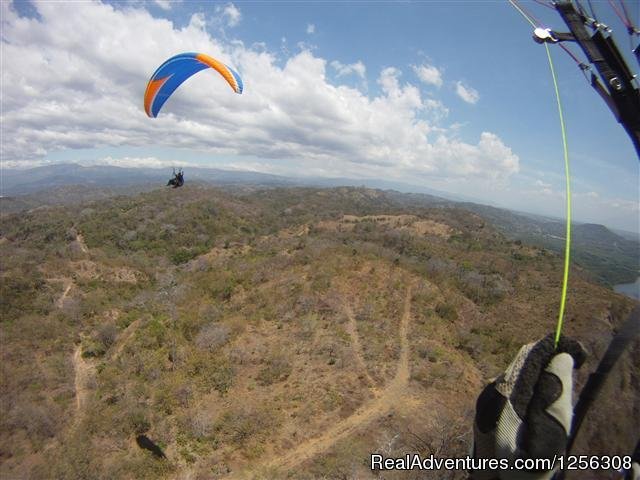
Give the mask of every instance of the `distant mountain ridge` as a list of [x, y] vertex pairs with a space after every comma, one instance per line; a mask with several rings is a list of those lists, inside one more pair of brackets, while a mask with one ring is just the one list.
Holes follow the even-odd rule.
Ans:
[[[640, 271], [640, 242], [617, 234], [603, 225], [588, 223], [572, 223], [572, 261], [593, 273], [597, 281], [610, 285], [634, 282]], [[525, 215], [510, 211], [477, 204], [465, 203], [458, 206], [483, 216], [506, 236], [512, 239], [519, 239], [561, 253], [564, 249], [566, 224], [562, 221], [529, 215]]]
[[[171, 175], [170, 168], [128, 167], [120, 167], [105, 165], [85, 166], [77, 164], [56, 164], [25, 169], [4, 169], [0, 195], [5, 196], [23, 195], [57, 187], [72, 185], [89, 185], [105, 187], [120, 187], [152, 183], [156, 185], [165, 183]], [[199, 181], [219, 185], [248, 184], [270, 186], [302, 186], [333, 187], [349, 185], [354, 186], [366, 186], [371, 188], [399, 190], [406, 193], [411, 192], [433, 195], [456, 201], [474, 201], [474, 199], [460, 195], [456, 195], [416, 185], [377, 179], [361, 180], [346, 178], [295, 178], [250, 171], [239, 171], [190, 166], [185, 176], [187, 181]]]
[[[444, 208], [462, 208], [480, 215], [512, 240], [522, 240], [562, 254], [564, 250], [565, 225], [562, 220], [523, 212], [518, 212], [464, 200], [446, 193], [409, 185], [381, 180], [362, 181], [344, 178], [324, 179], [299, 179], [255, 172], [221, 170], [212, 168], [189, 167], [186, 177], [188, 182], [253, 190], [257, 188], [300, 187], [332, 188], [349, 185], [359, 185], [384, 190], [385, 197], [409, 208], [417, 206], [438, 206]], [[0, 211], [4, 215], [47, 205], [68, 205], [104, 199], [119, 195], [130, 195], [158, 188], [165, 184], [171, 172], [164, 168], [128, 168], [109, 166], [83, 166], [75, 164], [58, 164], [25, 170], [3, 169]], [[573, 222], [573, 262], [590, 271], [598, 282], [610, 285], [635, 281], [640, 271], [640, 243], [629, 231], [620, 236], [603, 225]], [[421, 191], [408, 194], [412, 188]]]
[[[104, 187], [119, 187], [146, 184], [162, 185], [171, 177], [171, 171], [166, 168], [131, 168], [99, 165], [93, 166], [84, 166], [76, 164], [58, 164], [23, 170], [11, 169], [3, 169], [2, 196], [14, 196], [28, 194], [58, 187], [73, 185], [88, 185]], [[251, 172], [237, 172], [206, 168], [190, 167], [188, 172], [187, 179], [195, 179], [207, 182], [226, 183], [255, 183], [281, 185], [291, 184], [286, 178], [273, 175]]]

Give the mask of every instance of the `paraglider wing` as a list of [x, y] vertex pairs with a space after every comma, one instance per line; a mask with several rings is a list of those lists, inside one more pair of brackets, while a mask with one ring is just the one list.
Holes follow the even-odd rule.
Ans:
[[233, 70], [212, 57], [201, 53], [182, 53], [167, 60], [157, 69], [148, 82], [144, 97], [144, 108], [149, 117], [156, 118], [163, 105], [172, 94], [183, 82], [196, 73], [209, 67], [220, 73], [236, 93], [241, 94], [243, 89], [243, 84], [239, 75]]

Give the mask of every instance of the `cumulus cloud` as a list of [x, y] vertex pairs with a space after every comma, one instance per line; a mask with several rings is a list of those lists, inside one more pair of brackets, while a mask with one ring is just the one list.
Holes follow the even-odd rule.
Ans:
[[360, 61], [350, 64], [344, 64], [336, 60], [333, 60], [330, 65], [336, 70], [337, 77], [353, 74], [354, 73], [363, 79], [365, 78], [366, 68], [364, 64]]
[[315, 25], [313, 24], [308, 24], [306, 28], [306, 33], [309, 34], [314, 34], [315, 32]]
[[[36, 2], [37, 18], [20, 18], [9, 3], [2, 2], [2, 79], [1, 154], [3, 161], [35, 161], [51, 152], [102, 147], [142, 147], [192, 149], [215, 155], [251, 157], [266, 165], [274, 164], [292, 174], [348, 175], [416, 180], [422, 175], [503, 179], [519, 170], [519, 158], [495, 133], [484, 132], [473, 142], [462, 142], [456, 133], [438, 125], [437, 117], [446, 114], [446, 107], [436, 100], [422, 98], [419, 88], [403, 80], [401, 71], [390, 66], [378, 74], [380, 92], [372, 96], [355, 87], [327, 81], [329, 68], [365, 76], [365, 64], [335, 65], [305, 49], [283, 58], [264, 48], [246, 47], [242, 42], [213, 38], [206, 30], [203, 15], [194, 15], [186, 26], [177, 27], [167, 19], [158, 19], [142, 8], [119, 9], [99, 2], [64, 3]], [[234, 95], [217, 72], [209, 70], [197, 74], [171, 97], [157, 119], [148, 119], [141, 105], [147, 80], [161, 62], [178, 51], [205, 51], [238, 70], [244, 79], [244, 95]]]
[[418, 77], [423, 83], [433, 85], [437, 87], [441, 86], [443, 82], [442, 75], [441, 71], [437, 67], [430, 65], [424, 64], [416, 67], [415, 64], [412, 68]]
[[536, 180], [534, 183], [535, 187], [538, 187], [536, 191], [539, 193], [546, 195], [555, 195], [555, 191], [554, 193], [551, 183], [544, 182], [541, 180]]
[[456, 82], [456, 92], [459, 97], [464, 101], [470, 104], [476, 104], [480, 97], [478, 91], [460, 81]]
[[154, 3], [162, 9], [166, 11], [170, 10], [171, 8], [171, 1], [169, 0], [154, 0]]
[[[440, 121], [449, 115], [449, 110], [441, 101], [429, 98], [424, 100], [424, 110], [430, 118], [436, 122]], [[456, 124], [450, 125], [448, 129], [452, 134], [456, 132], [460, 127]]]
[[233, 3], [229, 3], [223, 6], [218, 5], [215, 9], [216, 13], [220, 14], [226, 23], [228, 27], [235, 27], [240, 23], [241, 19], [241, 12]]
[[636, 202], [625, 199], [607, 199], [606, 203], [613, 208], [624, 210], [635, 213], [637, 215], [640, 211], [640, 203]]
[[77, 162], [83, 165], [106, 165], [120, 167], [132, 167], [130, 166], [153, 168], [178, 167], [193, 166], [193, 164], [179, 160], [171, 160], [159, 159], [155, 157], [117, 157], [107, 156], [94, 160]]

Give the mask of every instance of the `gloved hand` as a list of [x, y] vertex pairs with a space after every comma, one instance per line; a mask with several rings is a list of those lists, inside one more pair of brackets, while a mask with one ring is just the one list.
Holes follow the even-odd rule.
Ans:
[[[474, 427], [474, 458], [507, 459], [511, 466], [516, 458], [551, 458], [564, 453], [570, 431], [573, 412], [572, 399], [573, 388], [572, 369], [581, 367], [586, 357], [586, 352], [578, 342], [563, 336], [555, 350], [553, 336], [549, 335], [540, 341], [523, 346], [511, 364], [504, 373], [484, 389], [477, 400]], [[520, 479], [549, 480], [555, 471], [477, 470], [470, 472], [472, 480], [515, 480]]]

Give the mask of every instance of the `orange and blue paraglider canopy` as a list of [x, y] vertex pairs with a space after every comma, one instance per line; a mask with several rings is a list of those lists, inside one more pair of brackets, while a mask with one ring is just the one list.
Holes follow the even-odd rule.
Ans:
[[243, 89], [243, 83], [238, 73], [214, 58], [202, 53], [182, 53], [167, 60], [157, 69], [148, 82], [144, 97], [144, 107], [148, 116], [155, 118], [166, 101], [179, 86], [186, 80], [196, 73], [209, 67], [220, 73], [236, 93], [241, 94]]

